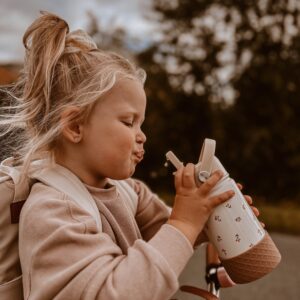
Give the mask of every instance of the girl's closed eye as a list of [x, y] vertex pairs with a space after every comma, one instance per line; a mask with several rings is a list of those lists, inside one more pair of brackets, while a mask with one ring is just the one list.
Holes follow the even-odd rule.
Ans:
[[134, 123], [133, 120], [123, 120], [122, 122], [125, 126], [129, 127], [133, 127]]

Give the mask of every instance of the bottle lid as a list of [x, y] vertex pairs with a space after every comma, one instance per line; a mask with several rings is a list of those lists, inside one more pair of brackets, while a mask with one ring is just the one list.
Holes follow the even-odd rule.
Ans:
[[195, 173], [196, 179], [200, 181], [202, 183], [206, 181], [213, 172], [217, 170], [221, 170], [223, 172], [224, 176], [229, 174], [228, 173], [219, 160], [215, 157], [215, 153], [216, 141], [211, 139], [205, 139], [205, 140], [202, 147], [199, 159], [199, 161], [195, 167]]

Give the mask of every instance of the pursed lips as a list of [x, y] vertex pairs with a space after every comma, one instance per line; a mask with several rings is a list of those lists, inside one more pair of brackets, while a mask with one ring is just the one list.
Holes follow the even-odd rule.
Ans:
[[137, 150], [139, 151], [135, 151], [134, 154], [138, 160], [140, 162], [143, 158], [145, 151], [143, 150]]

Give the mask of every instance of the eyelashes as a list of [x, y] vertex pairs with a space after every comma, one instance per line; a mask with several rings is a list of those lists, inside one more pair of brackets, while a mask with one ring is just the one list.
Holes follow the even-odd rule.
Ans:
[[126, 119], [121, 120], [123, 119], [120, 120], [122, 124], [123, 123], [125, 126], [130, 127], [139, 126], [141, 128], [144, 122], [144, 119], [140, 121], [139, 120], [135, 118], [132, 119], [128, 118], [129, 119], [124, 118]]
[[133, 127], [134, 123], [132, 122], [122, 121], [123, 124], [128, 127]]

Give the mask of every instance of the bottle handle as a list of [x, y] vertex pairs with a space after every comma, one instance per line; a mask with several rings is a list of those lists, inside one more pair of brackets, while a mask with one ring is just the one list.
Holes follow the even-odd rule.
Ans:
[[198, 180], [202, 183], [206, 181], [209, 177], [211, 175], [214, 157], [215, 154], [216, 142], [215, 140], [206, 138], [204, 141], [199, 158], [199, 160], [196, 166], [195, 167], [195, 173]]

